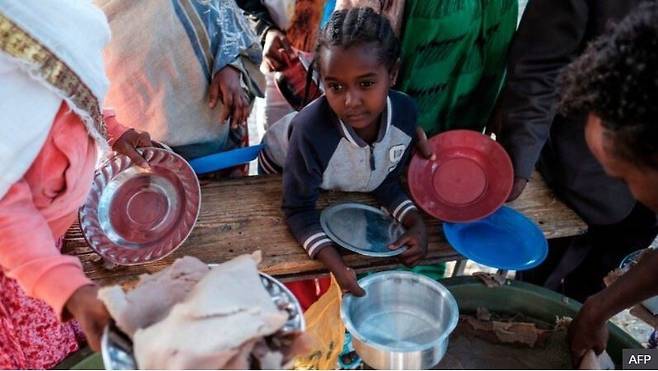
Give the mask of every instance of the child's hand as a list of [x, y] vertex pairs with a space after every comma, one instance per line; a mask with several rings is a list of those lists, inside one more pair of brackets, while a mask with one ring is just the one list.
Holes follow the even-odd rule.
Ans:
[[436, 155], [433, 153], [428, 141], [428, 139], [422, 127], [417, 127], [416, 131], [417, 137], [417, 141], [416, 148], [418, 153], [424, 158], [428, 160], [434, 161], [436, 159]]
[[322, 261], [327, 268], [332, 272], [343, 292], [343, 293], [348, 292], [358, 297], [365, 295], [365, 291], [358, 285], [356, 274], [352, 269], [346, 266], [337, 250], [332, 246], [322, 248], [317, 256], [318, 260]]
[[407, 227], [407, 231], [395, 242], [388, 246], [393, 250], [406, 246], [408, 249], [399, 255], [399, 259], [407, 266], [413, 266], [421, 259], [425, 257], [427, 253], [427, 234], [425, 225], [420, 214], [416, 211], [410, 211], [406, 217], [403, 224]]
[[153, 146], [149, 134], [146, 132], [139, 132], [133, 129], [128, 129], [117, 139], [113, 145], [113, 150], [130, 158], [133, 163], [143, 168], [150, 168], [147, 162], [137, 150], [136, 148]]
[[241, 85], [241, 72], [237, 69], [231, 66], [226, 66], [215, 73], [209, 88], [209, 107], [213, 110], [221, 99], [222, 105], [222, 109], [220, 115], [220, 123], [224, 123], [230, 116], [231, 120], [230, 124], [232, 128], [236, 128], [238, 125], [246, 123], [250, 110], [248, 97]]
[[66, 309], [80, 324], [86, 336], [89, 346], [95, 351], [100, 351], [100, 340], [104, 329], [110, 318], [109, 314], [104, 305], [97, 297], [98, 287], [94, 285], [86, 285], [76, 290], [66, 303]]
[[348, 292], [355, 296], [360, 297], [365, 295], [365, 290], [359, 286], [356, 274], [351, 268], [345, 266], [332, 271], [337, 281], [341, 288], [343, 293]]

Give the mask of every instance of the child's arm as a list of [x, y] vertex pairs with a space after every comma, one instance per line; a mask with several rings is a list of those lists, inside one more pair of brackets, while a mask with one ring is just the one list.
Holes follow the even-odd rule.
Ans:
[[83, 272], [80, 261], [74, 257], [62, 255], [56, 246], [50, 227], [34, 204], [29, 185], [22, 179], [13, 185], [0, 201], [0, 265], [8, 277], [15, 279], [27, 295], [43, 300], [52, 307], [60, 319], [66, 319], [72, 315], [80, 321], [93, 349], [98, 350], [101, 333], [109, 317], [103, 305], [95, 296], [96, 288]]
[[395, 169], [389, 174], [379, 187], [375, 189], [372, 193], [379, 203], [387, 209], [395, 219], [399, 221], [406, 228], [407, 232], [395, 242], [389, 246], [392, 249], [396, 249], [406, 245], [407, 249], [404, 253], [399, 255], [400, 260], [406, 265], [410, 266], [415, 264], [427, 254], [427, 234], [424, 222], [414, 203], [409, 198], [403, 190], [400, 182], [401, 172], [410, 153], [410, 148], [407, 152]]
[[316, 204], [322, 179], [322, 168], [310, 142], [304, 139], [302, 130], [293, 129], [292, 135], [283, 174], [283, 209], [288, 226], [295, 237], [304, 248], [311, 258], [318, 258], [333, 273], [342, 289], [359, 296], [365, 295], [363, 289], [358, 286], [355, 273], [346, 266], [341, 256], [330, 239], [323, 231], [320, 224], [320, 212], [316, 208]]
[[90, 280], [84, 275], [80, 261], [76, 258], [62, 255], [58, 249], [48, 224], [32, 202], [32, 193], [28, 184], [22, 179], [13, 185], [0, 201], [0, 264], [9, 278], [16, 279], [27, 295], [41, 299], [51, 306], [60, 317], [64, 314], [66, 300], [81, 286], [92, 284]]

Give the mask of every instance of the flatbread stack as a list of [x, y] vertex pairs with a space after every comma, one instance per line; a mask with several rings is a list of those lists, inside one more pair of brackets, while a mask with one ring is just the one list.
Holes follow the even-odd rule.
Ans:
[[247, 369], [257, 367], [267, 369], [280, 369], [290, 365], [292, 357], [304, 348], [291, 339], [276, 339], [277, 331], [283, 327], [288, 318], [288, 312], [277, 308], [261, 282], [257, 267], [260, 260], [260, 251], [251, 255], [243, 255], [210, 269], [201, 261], [192, 257], [181, 258], [164, 270], [155, 274], [142, 276], [134, 289], [126, 293], [120, 286], [105, 287], [99, 291], [99, 296], [104, 302], [119, 328], [132, 338], [135, 358], [140, 369]]

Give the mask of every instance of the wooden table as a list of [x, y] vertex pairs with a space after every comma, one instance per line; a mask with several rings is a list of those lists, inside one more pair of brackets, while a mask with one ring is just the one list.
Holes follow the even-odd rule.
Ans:
[[[263, 253], [262, 271], [283, 279], [316, 276], [327, 272], [321, 263], [310, 259], [289, 232], [280, 210], [281, 198], [281, 179], [277, 177], [248, 177], [226, 181], [202, 181], [202, 205], [197, 224], [187, 241], [170, 256], [160, 261], [140, 266], [122, 267], [106, 269], [99, 257], [87, 245], [77, 224], [66, 233], [64, 252], [79, 257], [88, 276], [102, 285], [119, 283], [135, 279], [139, 274], [158, 271], [169, 265], [177, 258], [187, 255], [195, 256], [208, 263], [220, 263], [245, 253], [260, 249]], [[587, 227], [576, 214], [555, 198], [538, 174], [534, 174], [522, 196], [510, 205], [534, 220], [543, 230], [547, 238], [571, 236], [583, 233]], [[459, 259], [460, 255], [445, 242], [439, 221], [426, 217], [429, 234], [429, 253], [421, 264], [430, 264]], [[396, 259], [371, 258], [348, 253], [345, 258], [347, 264], [358, 271], [372, 271], [385, 269], [399, 265]], [[374, 204], [373, 198], [364, 194], [329, 192], [322, 195], [319, 202], [319, 208], [337, 202], [350, 201]]]

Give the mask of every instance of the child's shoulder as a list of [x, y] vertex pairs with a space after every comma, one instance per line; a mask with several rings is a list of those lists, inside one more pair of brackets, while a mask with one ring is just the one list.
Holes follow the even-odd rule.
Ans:
[[391, 103], [392, 119], [392, 123], [404, 131], [410, 133], [416, 130], [418, 114], [418, 110], [414, 99], [405, 93], [395, 90], [389, 90], [389, 98]]
[[397, 90], [391, 89], [389, 92], [389, 96], [394, 107], [406, 109], [412, 109], [417, 111], [416, 103], [414, 99], [406, 93]]
[[324, 96], [322, 96], [305, 107], [296, 115], [291, 123], [292, 129], [289, 152], [293, 152], [299, 154], [303, 157], [309, 156], [316, 159], [322, 168], [327, 164], [339, 143], [341, 138], [335, 124], [336, 116], [330, 108]]
[[335, 115], [331, 110], [325, 97], [321, 96], [303, 108], [294, 118], [292, 122], [293, 130], [294, 135], [306, 138], [328, 138], [329, 136], [336, 135], [335, 124], [334, 126]]

